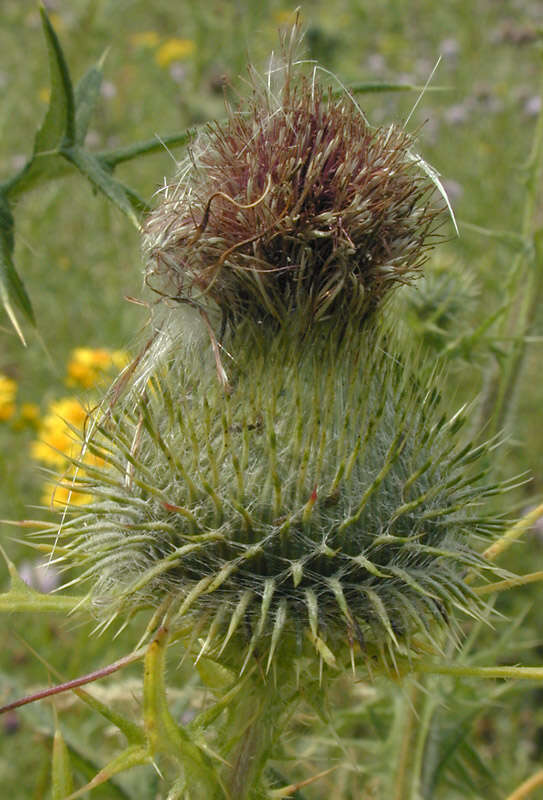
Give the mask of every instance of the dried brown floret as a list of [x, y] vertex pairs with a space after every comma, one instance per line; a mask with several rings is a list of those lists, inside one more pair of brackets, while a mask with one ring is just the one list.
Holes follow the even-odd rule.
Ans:
[[260, 322], [284, 320], [299, 311], [310, 321], [345, 314], [363, 321], [396, 286], [415, 279], [435, 239], [441, 212], [432, 201], [435, 185], [412, 150], [412, 137], [400, 127], [371, 128], [354, 99], [344, 92], [339, 98], [304, 77], [294, 80], [291, 66], [283, 67], [280, 91], [260, 90], [253, 74], [253, 94], [247, 108], [229, 112], [226, 122], [209, 126], [195, 143], [189, 157], [181, 164], [177, 181], [163, 190], [161, 201], [146, 225], [147, 283], [159, 293], [177, 301], [218, 308], [228, 323], [250, 318]]

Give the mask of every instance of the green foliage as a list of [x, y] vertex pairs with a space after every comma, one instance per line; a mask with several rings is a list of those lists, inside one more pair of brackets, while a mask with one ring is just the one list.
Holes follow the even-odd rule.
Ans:
[[[35, 136], [32, 156], [14, 176], [0, 185], [0, 292], [5, 309], [23, 342], [24, 336], [15, 316], [14, 305], [23, 313], [25, 319], [35, 325], [35, 317], [29, 297], [13, 263], [14, 241], [14, 223], [11, 206], [23, 194], [70, 172], [70, 165], [80, 172], [96, 190], [102, 193], [139, 228], [141, 213], [148, 209], [145, 201], [135, 192], [113, 176], [113, 171], [118, 163], [153, 151], [165, 145], [161, 142], [143, 142], [117, 153], [93, 154], [85, 146], [85, 139], [101, 86], [103, 59], [87, 71], [74, 90], [66, 60], [58, 38], [43, 6], [40, 13], [49, 56], [50, 82], [50, 97], [47, 112]], [[168, 146], [185, 144], [190, 134], [184, 133], [174, 137], [166, 137]]]

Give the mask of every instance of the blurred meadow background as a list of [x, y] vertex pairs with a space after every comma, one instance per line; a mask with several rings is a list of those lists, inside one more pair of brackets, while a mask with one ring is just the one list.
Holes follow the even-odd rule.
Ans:
[[[372, 125], [405, 124], [416, 135], [418, 152], [440, 173], [458, 221], [459, 236], [448, 221], [445, 242], [432, 254], [423, 279], [395, 300], [405, 335], [415, 338], [431, 359], [443, 358], [447, 365], [446, 393], [450, 411], [466, 400], [487, 397], [493, 373], [515, 348], [524, 348], [509, 414], [502, 421], [507, 439], [495, 465], [502, 478], [529, 471], [530, 480], [506, 498], [517, 515], [540, 502], [543, 488], [543, 304], [535, 300], [543, 280], [513, 268], [529, 226], [543, 224], [543, 210], [526, 204], [530, 152], [541, 106], [543, 5], [536, 0], [367, 1], [357, 0], [315, 0], [301, 5], [307, 59], [316, 59], [348, 85], [389, 82], [423, 87], [441, 55], [431, 86], [416, 105], [418, 90], [367, 92], [357, 97]], [[22, 322], [28, 346], [23, 347], [4, 312], [0, 313], [0, 519], [48, 519], [53, 473], [67, 466], [61, 453], [72, 445], [62, 419], [80, 427], [87, 408], [141, 343], [148, 317], [147, 309], [129, 298], [151, 301], [143, 286], [139, 236], [133, 224], [76, 173], [22, 196], [15, 207], [16, 238], [15, 263], [36, 311], [37, 330]], [[85, 140], [90, 151], [104, 151], [186, 130], [222, 116], [225, 102], [246, 91], [246, 62], [264, 72], [271, 50], [277, 50], [277, 31], [293, 24], [295, 9], [279, 0], [179, 0], [50, 0], [45, 4], [65, 52], [74, 82], [107, 51], [99, 100]], [[459, 726], [466, 743], [462, 758], [431, 797], [506, 797], [541, 764], [543, 753], [543, 693], [534, 682], [508, 688], [453, 679], [441, 683], [445, 719], [461, 707]], [[49, 99], [48, 59], [37, 4], [28, 0], [2, 0], [0, 7], [0, 183], [23, 166]], [[378, 797], [371, 777], [352, 766], [394, 757], [378, 690], [344, 684], [338, 690], [337, 727], [309, 736], [312, 723], [301, 719], [292, 754], [293, 774], [306, 775], [341, 760], [349, 765], [345, 778], [331, 776], [303, 791], [306, 798]], [[2, 619], [0, 627], [0, 699], [55, 680], [26, 645], [26, 641], [67, 679], [100, 667], [127, 651], [137, 637], [125, 631], [115, 642], [89, 635], [92, 628], [54, 617], [35, 619], [23, 614]], [[45, 798], [53, 713], [46, 704], [3, 717], [0, 726], [0, 782], [6, 797]], [[483, 632], [480, 663], [539, 664], [543, 656], [543, 627], [536, 583], [498, 598], [498, 610], [507, 617], [497, 635]], [[154, 192], [172, 175], [183, 149], [163, 147], [155, 154], [119, 165], [116, 175], [152, 205]], [[25, 531], [0, 523], [0, 543], [28, 580], [41, 589], [54, 588], [60, 578], [39, 565], [39, 554], [20, 541]], [[109, 739], [101, 724], [67, 696], [67, 724], [78, 733], [82, 772]], [[543, 525], [537, 526], [508, 555], [507, 567], [518, 572], [536, 571], [543, 558]], [[99, 690], [113, 697], [122, 679], [125, 693], [139, 668], [133, 667]], [[160, 797], [158, 778], [149, 774], [140, 785], [141, 797]], [[516, 304], [530, 306], [525, 329], [515, 328]], [[487, 422], [481, 401], [473, 409], [474, 433]], [[108, 789], [96, 797], [133, 796]], [[374, 704], [373, 724], [361, 717]]]

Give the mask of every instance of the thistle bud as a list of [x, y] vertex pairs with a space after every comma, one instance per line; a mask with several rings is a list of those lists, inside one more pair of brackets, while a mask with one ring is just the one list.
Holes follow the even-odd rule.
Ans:
[[466, 571], [492, 569], [473, 548], [473, 540], [500, 526], [479, 509], [482, 498], [496, 490], [479, 486], [471, 466], [484, 452], [458, 440], [464, 417], [447, 418], [440, 407], [439, 391], [423, 367], [391, 353], [389, 339], [374, 332], [352, 346], [354, 334], [337, 336], [337, 323], [322, 324], [312, 338], [301, 340], [284, 327], [275, 337], [262, 337], [254, 324], [240, 324], [228, 343], [236, 356], [230, 368], [231, 393], [224, 393], [206, 334], [188, 345], [177, 342], [146, 382], [146, 389], [117, 404], [97, 426], [88, 444], [101, 466], [85, 466], [85, 476], [73, 487], [94, 497], [90, 505], [70, 509], [62, 531], [70, 562], [88, 582], [97, 609], [106, 621], [144, 607], [155, 609], [165, 603], [176, 610], [176, 625], [197, 643], [196, 655], [220, 656], [222, 662], [243, 671], [250, 658], [258, 658], [266, 671], [278, 656], [283, 666], [309, 652], [332, 667], [350, 655], [391, 666], [400, 655], [410, 657], [435, 639], [437, 628], [451, 626], [454, 607], [476, 615], [482, 606], [465, 580]]

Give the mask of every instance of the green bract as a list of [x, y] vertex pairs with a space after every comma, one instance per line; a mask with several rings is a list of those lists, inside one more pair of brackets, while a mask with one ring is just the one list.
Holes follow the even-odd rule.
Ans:
[[332, 666], [350, 655], [393, 665], [398, 654], [410, 657], [435, 639], [437, 627], [450, 626], [453, 607], [476, 615], [482, 606], [465, 579], [467, 571], [494, 570], [474, 549], [478, 538], [498, 529], [501, 523], [480, 509], [481, 499], [497, 491], [495, 486], [480, 486], [481, 468], [471, 468], [485, 454], [485, 446], [473, 448], [459, 438], [462, 414], [449, 418], [442, 412], [435, 376], [415, 360], [398, 356], [393, 337], [330, 322], [314, 325], [310, 336], [286, 325], [273, 336], [253, 323], [241, 324], [222, 343], [228, 359], [228, 388], [219, 378], [213, 345], [203, 325], [201, 335], [175, 337], [171, 329], [161, 332], [160, 359], [150, 351], [130, 392], [91, 419], [87, 448], [105, 460], [102, 467], [88, 467], [73, 487], [94, 496], [86, 507], [70, 507], [61, 529], [61, 544], [68, 548], [67, 563], [79, 566], [103, 622], [143, 607], [157, 608], [166, 601], [175, 612], [173, 626], [185, 632], [195, 653], [211, 655], [242, 671], [253, 657], [266, 672], [278, 657], [283, 664], [309, 652]]

